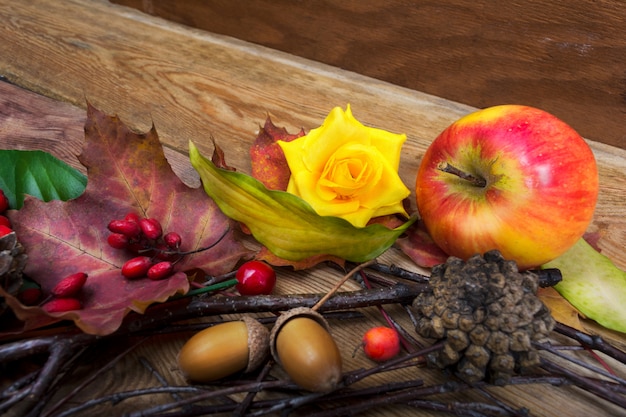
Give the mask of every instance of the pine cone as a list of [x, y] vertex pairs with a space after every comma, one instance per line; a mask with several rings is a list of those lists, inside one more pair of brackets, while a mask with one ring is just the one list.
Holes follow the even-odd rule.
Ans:
[[[6, 235], [0, 238], [0, 284], [5, 291], [12, 295], [16, 295], [22, 285], [22, 272], [26, 263], [27, 257], [22, 246], [18, 241], [15, 232]], [[4, 312], [7, 307], [2, 297], [0, 297], [0, 315]]]
[[472, 383], [487, 379], [495, 384], [502, 385], [508, 382], [511, 376], [539, 363], [539, 357], [531, 342], [548, 337], [555, 323], [547, 308], [536, 295], [538, 284], [538, 277], [531, 272], [520, 273], [515, 262], [505, 260], [498, 251], [489, 251], [482, 256], [476, 255], [466, 262], [451, 256], [446, 263], [434, 267], [430, 279], [431, 292], [423, 293], [414, 300], [413, 306], [421, 315], [416, 326], [417, 332], [424, 337], [445, 341], [443, 349], [427, 355], [427, 361], [441, 369], [450, 368], [464, 381]]

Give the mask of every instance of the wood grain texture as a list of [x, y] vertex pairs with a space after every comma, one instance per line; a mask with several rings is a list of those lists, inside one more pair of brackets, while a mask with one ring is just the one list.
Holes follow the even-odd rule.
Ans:
[[508, 103], [528, 104], [550, 111], [568, 122], [585, 137], [626, 148], [626, 3], [620, 0], [584, 1], [516, 0], [504, 2], [496, 0], [409, 1], [405, 0], [341, 1], [318, 0], [297, 2], [286, 0], [185, 1], [177, 2], [146, 0], [112, 0], [176, 22], [260, 44], [418, 90], [477, 107]]
[[86, 169], [81, 165], [76, 157], [80, 153], [84, 136], [84, 121], [86, 117], [85, 111], [79, 108], [61, 103], [21, 89], [4, 82], [0, 82], [0, 138], [0, 149], [8, 149], [29, 150], [36, 149], [45, 151], [66, 162], [71, 166], [86, 174]]
[[[368, 125], [409, 134], [402, 156], [400, 174], [409, 188], [413, 188], [421, 155], [436, 135], [452, 121], [473, 109], [467, 106], [262, 47], [192, 29], [102, 1], [67, 1], [62, 3], [51, 0], [17, 2], [0, 0], [0, 39], [0, 74], [15, 84], [0, 83], [0, 144], [8, 148], [49, 150], [73, 165], [78, 164], [74, 155], [80, 152], [86, 100], [110, 114], [118, 114], [129, 126], [145, 132], [154, 123], [176, 173], [192, 182], [196, 178], [187, 158], [187, 140], [193, 140], [204, 154], [213, 150], [209, 138], [213, 135], [226, 151], [227, 160], [242, 171], [249, 172], [248, 149], [268, 113], [276, 123], [293, 131], [317, 127], [332, 107], [350, 102], [356, 117]], [[626, 269], [625, 239], [626, 151], [590, 141], [599, 164], [602, 188], [593, 229], [603, 231], [603, 251]], [[145, 356], [172, 385], [185, 383], [175, 366], [175, 356], [185, 336], [152, 339], [98, 380], [78, 401], [119, 390], [155, 385], [154, 375], [137, 361]], [[489, 389], [493, 394], [517, 407], [527, 407], [537, 416], [554, 416], [554, 409], [584, 415], [618, 415], [624, 411], [568, 387], [530, 386]], [[368, 364], [362, 355], [351, 356], [355, 345], [369, 325], [383, 323], [376, 309], [364, 309], [367, 320], [331, 322], [349, 371]], [[299, 273], [280, 270], [278, 293], [323, 292], [331, 288], [340, 275], [326, 266]], [[411, 368], [375, 377], [387, 381], [419, 377], [430, 383], [444, 380], [440, 372], [419, 368]], [[118, 414], [150, 403], [150, 397], [143, 402], [98, 408], [92, 416]], [[438, 415], [400, 407], [373, 411], [366, 415]], [[384, 255], [383, 260], [409, 268], [416, 268], [394, 248]], [[480, 400], [464, 393], [447, 399]], [[619, 376], [626, 377], [626, 368], [616, 365]], [[355, 283], [347, 283], [345, 290], [358, 288]], [[405, 318], [401, 323], [408, 329], [412, 324]], [[104, 356], [93, 366], [108, 363]]]

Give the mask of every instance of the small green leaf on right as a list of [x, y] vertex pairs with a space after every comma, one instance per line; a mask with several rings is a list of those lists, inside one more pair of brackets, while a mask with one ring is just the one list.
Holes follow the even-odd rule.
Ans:
[[546, 268], [557, 268], [562, 272], [563, 280], [554, 287], [562, 296], [588, 318], [611, 330], [626, 332], [626, 280], [626, 272], [620, 269], [607, 257], [596, 250], [582, 238], [564, 254], [541, 267]]

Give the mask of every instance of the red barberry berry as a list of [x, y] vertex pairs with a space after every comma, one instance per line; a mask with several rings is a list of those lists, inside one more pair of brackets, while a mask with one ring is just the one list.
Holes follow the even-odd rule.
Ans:
[[378, 362], [386, 361], [396, 356], [400, 351], [400, 343], [399, 336], [396, 330], [385, 326], [380, 326], [369, 329], [364, 335], [362, 341], [364, 351], [367, 356], [371, 359]]
[[127, 261], [122, 267], [121, 272], [124, 277], [131, 279], [140, 278], [145, 276], [152, 265], [151, 258], [146, 256], [138, 256]]
[[46, 312], [51, 313], [57, 313], [83, 309], [82, 308], [82, 304], [78, 299], [74, 298], [55, 298], [45, 303], [42, 307]]
[[175, 232], [168, 232], [168, 233], [164, 235], [164, 241], [167, 246], [171, 249], [175, 250], [179, 249], [181, 244], [182, 240], [181, 236], [177, 233]]
[[0, 191], [0, 213], [5, 212], [9, 207], [9, 203], [8, 199], [4, 193], [4, 192], [1, 188]]
[[142, 232], [138, 224], [134, 222], [126, 220], [112, 220], [108, 225], [109, 230], [114, 233], [119, 233], [127, 236], [130, 238], [135, 238]]
[[20, 291], [17, 296], [18, 300], [25, 306], [33, 306], [38, 304], [42, 296], [42, 292], [40, 288], [34, 287], [29, 287], [31, 288], [26, 288]]
[[171, 275], [173, 270], [173, 266], [172, 262], [166, 261], [161, 262], [157, 263], [152, 266], [148, 269], [147, 274], [148, 278], [154, 280], [158, 280], [166, 278]]
[[13, 231], [11, 228], [4, 225], [0, 225], [0, 237], [2, 237], [9, 234], [13, 232]]
[[240, 266], [236, 273], [236, 278], [238, 282], [235, 287], [241, 295], [249, 295], [270, 294], [274, 287], [276, 280], [276, 274], [273, 268], [269, 265], [260, 261], [249, 261]]
[[130, 212], [125, 215], [124, 220], [136, 223], [138, 224], [140, 220], [140, 216], [136, 213], [134, 212]]
[[9, 219], [5, 216], [4, 215], [0, 215], [0, 225], [3, 225], [7, 227], [11, 228], [11, 224]]
[[155, 240], [162, 236], [162, 228], [160, 223], [158, 220], [151, 218], [144, 218], [139, 221], [139, 225], [143, 234], [148, 238]]
[[111, 233], [107, 238], [107, 243], [112, 247], [116, 249], [124, 249], [128, 247], [130, 239], [125, 235], [120, 233]]
[[56, 297], [63, 298], [67, 298], [75, 296], [81, 290], [85, 283], [87, 279], [88, 275], [83, 272], [78, 272], [68, 276], [64, 278], [52, 289], [51, 293]]

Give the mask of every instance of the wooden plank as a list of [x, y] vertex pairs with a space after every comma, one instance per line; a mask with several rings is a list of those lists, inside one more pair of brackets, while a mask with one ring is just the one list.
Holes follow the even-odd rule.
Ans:
[[[245, 172], [249, 170], [248, 149], [259, 126], [270, 113], [276, 123], [294, 131], [318, 126], [332, 107], [350, 102], [356, 116], [366, 124], [409, 134], [401, 162], [400, 176], [412, 189], [420, 157], [432, 139], [453, 120], [470, 111], [470, 107], [264, 48], [186, 28], [102, 1], [68, 1], [61, 4], [53, 1], [17, 2], [1, 0], [0, 15], [5, 23], [0, 31], [0, 73], [16, 84], [55, 100], [40, 99], [5, 83], [0, 91], [0, 108], [4, 122], [0, 132], [11, 132], [0, 140], [9, 147], [60, 149], [52, 141], [64, 141], [73, 153], [59, 152], [62, 158], [70, 160], [78, 148], [79, 133], [85, 116], [75, 106], [84, 109], [86, 99], [107, 112], [118, 115], [132, 127], [145, 131], [154, 123], [179, 172], [193, 179], [193, 172], [186, 158], [188, 139], [194, 140], [202, 152], [211, 152], [209, 137], [213, 134], [226, 150], [228, 161]], [[626, 256], [623, 251], [626, 180], [626, 151], [591, 142], [600, 166], [602, 189], [594, 226], [605, 232], [604, 249], [621, 267], [626, 267]], [[128, 389], [155, 383], [137, 361], [138, 356], [146, 356], [173, 385], [186, 383], [175, 369], [175, 356], [183, 341], [180, 337], [164, 337], [142, 347], [112, 372], [106, 374], [76, 402], [121, 389]], [[566, 387], [531, 386], [520, 388], [493, 389], [497, 396], [519, 407], [527, 407], [537, 416], [553, 416], [555, 408], [587, 415], [618, 414], [624, 411]], [[279, 281], [277, 292], [324, 292], [338, 279], [337, 272], [321, 266], [303, 274], [284, 271]], [[365, 309], [368, 320], [332, 323], [346, 361], [345, 369], [356, 369], [366, 364], [362, 356], [351, 357], [355, 345], [366, 328], [382, 319], [375, 309]], [[430, 383], [443, 380], [440, 372], [423, 369], [406, 369], [375, 377], [376, 381], [419, 377]], [[394, 249], [382, 259], [411, 268], [410, 263]], [[409, 410], [399, 407], [383, 411], [375, 410], [367, 415], [406, 415]], [[626, 377], [626, 368], [617, 366], [618, 375]], [[110, 415], [111, 410], [99, 409], [97, 415]], [[357, 285], [348, 283], [345, 289], [354, 289]], [[41, 125], [46, 127], [38, 141]], [[113, 408], [116, 414], [127, 408]], [[454, 398], [468, 400], [462, 394]]]
[[[79, 161], [77, 157], [81, 152], [84, 139], [84, 124], [86, 117], [85, 110], [65, 102], [60, 102], [23, 89], [5, 82], [0, 82], [0, 149], [41, 150], [51, 154], [86, 174], [86, 169]], [[196, 173], [191, 169], [187, 156], [182, 153], [170, 148], [165, 148], [164, 152], [174, 171], [182, 181], [191, 186], [199, 186], [200, 182]]]
[[4, 82], [0, 82], [0, 138], [0, 148], [5, 149], [32, 150], [41, 150], [51, 154], [86, 174], [86, 169], [82, 166], [76, 157], [81, 151], [84, 132], [85, 111], [79, 108], [34, 94]]
[[239, 0], [224, 2], [208, 2], [200, 0], [177, 2], [126, 0], [112, 0], [170, 20], [263, 45], [418, 90], [478, 107], [515, 102], [544, 108], [569, 122], [587, 138], [626, 148], [626, 84], [624, 80], [626, 61], [626, 3], [621, 0], [588, 1], [548, 0], [481, 1], [465, 0], [407, 2], [403, 0], [346, 1]]

